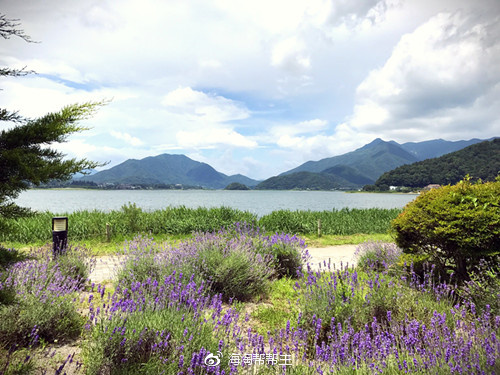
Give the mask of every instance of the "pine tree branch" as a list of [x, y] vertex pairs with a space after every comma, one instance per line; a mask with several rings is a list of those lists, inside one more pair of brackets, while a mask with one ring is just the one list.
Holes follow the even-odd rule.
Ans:
[[26, 34], [23, 29], [17, 28], [20, 26], [19, 19], [10, 19], [6, 18], [6, 15], [2, 14], [0, 17], [0, 36], [5, 39], [9, 39], [13, 36], [19, 37], [27, 42], [32, 43], [38, 43], [31, 39], [31, 37]]

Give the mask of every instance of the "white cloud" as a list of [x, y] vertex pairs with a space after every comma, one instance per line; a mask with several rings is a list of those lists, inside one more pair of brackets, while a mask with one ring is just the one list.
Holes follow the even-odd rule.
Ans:
[[[171, 151], [197, 154], [228, 169], [238, 166], [260, 177], [294, 167], [303, 162], [350, 151], [376, 138], [416, 141], [440, 137], [452, 139], [498, 135], [500, 99], [499, 25], [500, 3], [496, 0], [275, 0], [196, 0], [190, 1], [124, 0], [120, 2], [85, 0], [74, 2], [25, 0], [5, 2], [3, 11], [10, 17], [19, 18], [25, 31], [41, 44], [28, 44], [16, 38], [0, 42], [0, 65], [34, 68], [40, 75], [1, 80], [1, 106], [34, 118], [60, 109], [65, 105], [89, 100], [114, 99], [84, 124], [94, 129], [78, 135], [80, 154], [92, 158], [119, 161]], [[228, 147], [240, 152], [227, 153]]]
[[223, 64], [219, 61], [215, 59], [204, 59], [200, 61], [199, 62], [200, 67], [205, 68], [216, 69], [221, 67], [222, 65]]
[[276, 125], [271, 127], [266, 135], [262, 138], [271, 142], [276, 139], [279, 141], [282, 137], [286, 137], [295, 136], [301, 134], [308, 134], [315, 133], [323, 131], [327, 129], [328, 123], [326, 120], [318, 119], [309, 120], [300, 122], [295, 124], [283, 125]]
[[140, 146], [144, 144], [139, 138], [131, 136], [130, 134], [122, 132], [115, 131], [111, 131], [110, 134], [114, 137], [127, 143], [133, 146]]
[[182, 148], [187, 149], [212, 148], [219, 146], [226, 146], [248, 148], [255, 148], [258, 146], [257, 142], [246, 137], [238, 133], [231, 129], [211, 127], [209, 128], [204, 128], [193, 131], [181, 131], [177, 132], [176, 137], [178, 143]]
[[212, 94], [207, 94], [203, 92], [194, 90], [189, 87], [185, 87], [174, 90], [165, 95], [161, 103], [170, 109], [181, 113], [203, 118], [203, 120], [211, 122], [222, 122], [245, 119], [250, 116], [249, 110], [243, 105], [232, 100]]
[[[427, 139], [435, 138], [459, 137], [466, 128], [487, 129], [491, 120], [484, 119], [485, 103], [498, 108], [499, 100], [491, 94], [491, 88], [500, 83], [500, 29], [495, 23], [480, 21], [461, 12], [437, 14], [413, 32], [402, 37], [383, 67], [372, 71], [356, 90], [357, 100], [350, 123], [358, 130], [375, 134], [384, 134], [386, 138], [396, 138], [405, 141], [423, 137]], [[469, 113], [469, 121], [464, 122], [463, 112]]]
[[286, 39], [279, 42], [274, 46], [271, 57], [271, 65], [296, 73], [308, 69], [311, 65], [310, 58], [305, 55], [305, 43], [292, 36], [291, 38]]

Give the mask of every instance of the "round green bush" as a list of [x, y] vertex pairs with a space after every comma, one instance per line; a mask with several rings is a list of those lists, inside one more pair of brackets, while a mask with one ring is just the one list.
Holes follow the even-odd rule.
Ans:
[[480, 181], [473, 183], [468, 175], [464, 180], [453, 186], [446, 186], [428, 191], [423, 193], [407, 205], [404, 210], [391, 224], [395, 234], [395, 242], [407, 253], [428, 255], [430, 260], [444, 269], [452, 269], [460, 282], [468, 279], [468, 272], [473, 265], [477, 265], [480, 259], [490, 257], [500, 252], [500, 176], [496, 181], [484, 183]]

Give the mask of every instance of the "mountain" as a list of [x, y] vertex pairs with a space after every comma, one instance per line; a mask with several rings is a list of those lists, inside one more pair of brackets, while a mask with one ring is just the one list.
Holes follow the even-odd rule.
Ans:
[[324, 174], [331, 175], [339, 179], [341, 178], [345, 181], [343, 185], [353, 184], [356, 185], [362, 185], [371, 184], [373, 180], [372, 180], [361, 173], [355, 168], [344, 165], [339, 164], [325, 170], [320, 173]]
[[420, 161], [427, 159], [439, 157], [446, 154], [457, 151], [474, 144], [481, 142], [485, 140], [476, 139], [456, 141], [446, 141], [442, 139], [435, 139], [437, 140], [432, 140], [420, 142], [410, 142], [399, 145], [405, 150], [416, 157]]
[[330, 175], [326, 175], [312, 172], [301, 171], [286, 175], [283, 175], [272, 177], [258, 184], [255, 188], [257, 190], [292, 190], [296, 189], [301, 190], [332, 190], [340, 188], [342, 186], [337, 182], [336, 182], [334, 177]]
[[376, 182], [377, 187], [386, 186], [394, 186], [423, 187], [429, 184], [438, 184], [443, 185], [450, 184], [454, 184], [461, 180], [467, 174], [474, 178], [480, 178], [486, 181], [490, 181], [495, 179], [500, 171], [500, 138], [496, 138], [491, 141], [486, 141], [469, 146], [460, 150], [439, 157], [417, 162], [409, 165], [401, 166], [391, 171], [384, 173]]
[[374, 182], [381, 174], [400, 165], [416, 162], [417, 158], [403, 149], [395, 142], [386, 142], [378, 138], [370, 143], [354, 151], [345, 154], [316, 161], [309, 161], [293, 169], [264, 181], [257, 185], [255, 189], [320, 189], [324, 190], [339, 189], [355, 189]]
[[[447, 141], [440, 139], [421, 142], [411, 142], [400, 144], [394, 141], [386, 141], [378, 138], [370, 143], [354, 151], [341, 155], [322, 159], [318, 161], [309, 161], [295, 168], [264, 181], [256, 186], [257, 189], [288, 189], [293, 188], [298, 189], [302, 188], [315, 189], [321, 186], [325, 189], [353, 189], [372, 184], [383, 174], [403, 165], [407, 165], [433, 157], [438, 157], [478, 143], [483, 141], [476, 139], [465, 141]], [[306, 171], [310, 174], [302, 174]]]
[[418, 161], [416, 157], [405, 150], [401, 148], [401, 146], [395, 142], [387, 142], [378, 138], [370, 143], [354, 151], [341, 155], [323, 159], [316, 161], [309, 161], [296, 168], [283, 173], [281, 175], [290, 174], [303, 171], [320, 173], [339, 165], [352, 168], [355, 173], [369, 180], [374, 181], [383, 173], [404, 164], [408, 164]]
[[147, 157], [140, 160], [130, 159], [107, 170], [101, 171], [93, 175], [84, 177], [80, 180], [87, 181], [91, 181], [100, 184], [108, 183], [119, 184], [143, 185], [164, 184], [179, 184], [212, 188], [223, 188], [229, 184], [235, 182], [244, 184], [248, 186], [254, 186], [259, 182], [239, 174], [232, 176], [228, 176], [215, 170], [214, 168], [207, 164], [193, 160], [184, 155], [161, 154], [153, 157]]

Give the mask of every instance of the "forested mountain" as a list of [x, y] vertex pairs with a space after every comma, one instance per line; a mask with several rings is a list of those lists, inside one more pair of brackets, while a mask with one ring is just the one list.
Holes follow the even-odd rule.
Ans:
[[254, 186], [259, 182], [239, 174], [238, 175], [228, 176], [215, 170], [211, 165], [193, 160], [184, 155], [180, 155], [162, 154], [157, 156], [144, 158], [140, 160], [130, 159], [114, 167], [83, 178], [84, 181], [92, 181], [99, 184], [109, 183], [116, 184], [146, 185], [163, 184], [181, 184], [193, 186], [198, 186], [210, 188], [223, 188], [229, 184], [235, 182], [241, 183], [250, 186]]
[[427, 159], [434, 158], [453, 152], [457, 151], [474, 144], [481, 142], [485, 140], [476, 139], [456, 141], [448, 141], [441, 139], [437, 139], [421, 142], [409, 142], [399, 145], [405, 150], [416, 157], [420, 161]]
[[[366, 185], [374, 184], [381, 175], [402, 165], [414, 163], [430, 155], [440, 155], [446, 152], [479, 141], [475, 139], [467, 141], [461, 141], [453, 142], [441, 140], [435, 140], [416, 143], [406, 143], [401, 145], [393, 141], [387, 142], [380, 139], [376, 139], [370, 143], [354, 151], [341, 155], [314, 161], [306, 162], [298, 167], [266, 180], [261, 183], [239, 174], [231, 177], [217, 171], [208, 164], [195, 161], [184, 155], [164, 154], [139, 160], [130, 159], [112, 168], [79, 179], [83, 181], [91, 181], [98, 184], [153, 185], [172, 185], [181, 184], [187, 186], [198, 186], [217, 189], [225, 187], [232, 183], [238, 183], [259, 189], [308, 189], [313, 190], [356, 189]], [[448, 176], [450, 180], [455, 178], [454, 171], [449, 171]], [[414, 186], [409, 184], [397, 183], [390, 183], [390, 185], [397, 185]]]
[[323, 159], [318, 161], [309, 161], [303, 164], [298, 167], [283, 173], [280, 175], [285, 175], [303, 171], [320, 173], [333, 167], [341, 165], [352, 168], [358, 176], [362, 176], [367, 179], [374, 181], [383, 173], [404, 164], [412, 163], [419, 160], [415, 156], [401, 148], [401, 146], [395, 142], [387, 142], [378, 138], [370, 143], [354, 151], [341, 155]]
[[354, 151], [341, 155], [316, 161], [309, 161], [298, 167], [266, 180], [257, 185], [255, 189], [273, 189], [277, 190], [298, 189], [322, 190], [343, 189], [356, 189], [368, 184], [372, 184], [384, 172], [403, 164], [415, 162], [417, 158], [404, 150], [395, 142], [387, 142], [377, 139], [372, 142]]
[[334, 177], [330, 175], [303, 171], [302, 172], [298, 172], [287, 175], [283, 175], [272, 177], [258, 184], [254, 189], [261, 190], [292, 190], [296, 189], [301, 190], [333, 190], [341, 187], [340, 183], [336, 181]]
[[468, 174], [473, 178], [480, 178], [486, 181], [494, 180], [500, 171], [500, 138], [496, 138], [491, 141], [486, 141], [469, 146], [461, 150], [447, 154], [437, 158], [433, 158], [407, 165], [401, 166], [391, 171], [385, 173], [376, 181], [375, 185], [381, 189], [390, 186], [423, 187], [429, 184], [438, 184], [443, 185], [456, 183], [462, 179]]

